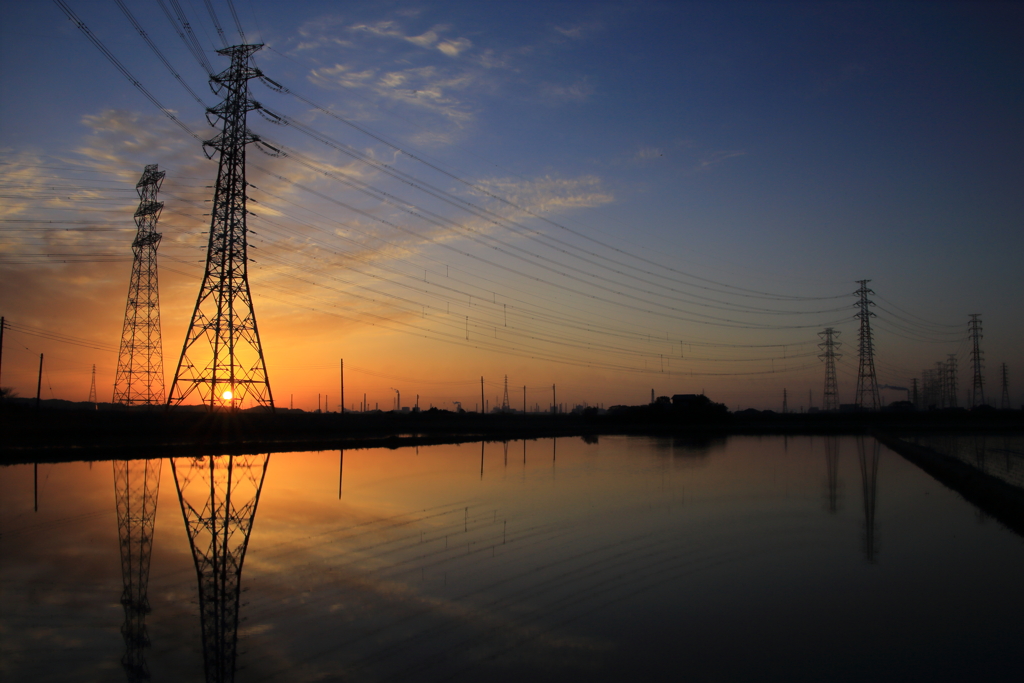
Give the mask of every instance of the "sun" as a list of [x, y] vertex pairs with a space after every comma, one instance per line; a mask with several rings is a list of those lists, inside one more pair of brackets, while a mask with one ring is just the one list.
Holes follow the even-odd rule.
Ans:
[[229, 391], [225, 391], [222, 395], [222, 399], [226, 401], [230, 401], [233, 397], [232, 391], [228, 390]]

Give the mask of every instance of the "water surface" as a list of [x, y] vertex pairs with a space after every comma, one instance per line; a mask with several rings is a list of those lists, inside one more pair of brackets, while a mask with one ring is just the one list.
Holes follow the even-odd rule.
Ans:
[[870, 438], [739, 438], [699, 443], [650, 438], [602, 437], [596, 444], [574, 439], [219, 458], [61, 464], [0, 469], [0, 674], [5, 680], [176, 681], [231, 680], [243, 681], [620, 680], [1018, 680], [1022, 663], [1024, 541]]

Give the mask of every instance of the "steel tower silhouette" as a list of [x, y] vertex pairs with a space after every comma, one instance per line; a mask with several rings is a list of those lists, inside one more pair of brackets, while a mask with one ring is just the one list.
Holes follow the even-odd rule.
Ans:
[[860, 310], [855, 316], [860, 322], [859, 337], [858, 341], [859, 363], [856, 397], [855, 404], [862, 408], [869, 407], [873, 410], [878, 410], [881, 406], [873, 355], [873, 344], [870, 319], [876, 315], [869, 308], [875, 304], [868, 299], [868, 295], [875, 293], [866, 286], [870, 280], [859, 280], [860, 288], [854, 293], [860, 297], [857, 305]]
[[939, 403], [941, 408], [949, 407], [949, 376], [947, 364], [937, 360], [934, 373], [935, 373], [938, 391], [940, 396]]
[[92, 367], [91, 380], [89, 394], [87, 401], [94, 404], [94, 406], [98, 408], [98, 399], [96, 387], [96, 366], [94, 363]]
[[121, 660], [129, 682], [150, 680], [148, 667], [145, 660], [144, 649], [150, 645], [145, 619], [150, 610], [147, 592], [162, 461], [158, 459], [140, 460], [113, 461], [114, 484], [123, 584], [121, 602], [124, 609], [124, 622], [121, 630], [125, 645], [125, 654]]
[[231, 58], [231, 67], [211, 78], [211, 86], [217, 94], [224, 93], [224, 101], [207, 111], [222, 122], [222, 131], [203, 145], [220, 153], [205, 271], [194, 311], [168, 397], [168, 405], [179, 405], [196, 392], [201, 402], [211, 409], [220, 407], [237, 410], [245, 399], [273, 410], [274, 406], [247, 275], [247, 246], [245, 153], [246, 145], [260, 141], [246, 126], [246, 113], [261, 106], [249, 97], [248, 80], [263, 75], [252, 63], [252, 56], [262, 44], [226, 47], [217, 53]]
[[511, 408], [510, 407], [508, 393], [508, 384], [507, 375], [505, 375], [504, 380], [504, 391], [501, 409], [501, 412], [505, 413], [510, 412]]
[[138, 231], [132, 245], [134, 259], [129, 288], [112, 401], [125, 405], [153, 405], [162, 403], [165, 397], [162, 344], [159, 309], [157, 251], [162, 235], [155, 230], [164, 204], [156, 200], [165, 175], [155, 164], [146, 166], [136, 188], [141, 201], [134, 215]]
[[947, 354], [946, 372], [947, 402], [948, 407], [957, 408], [958, 378], [958, 362], [956, 354]]
[[205, 676], [208, 683], [220, 683], [234, 680], [236, 661], [242, 567], [269, 461], [269, 454], [237, 456], [207, 456], [192, 458], [173, 458], [171, 462], [176, 487], [197, 573]]
[[980, 318], [980, 314], [970, 314], [969, 329], [972, 342], [971, 358], [973, 367], [972, 401], [972, 406], [976, 406], [985, 404], [984, 390], [983, 386], [984, 382], [982, 371], [983, 354], [980, 348], [980, 344], [982, 328]]
[[818, 357], [824, 361], [826, 369], [822, 410], [827, 411], [838, 411], [839, 405], [835, 361], [842, 356], [835, 351], [842, 345], [837, 338], [840, 332], [830, 327], [818, 334], [824, 341], [817, 346], [824, 351]]

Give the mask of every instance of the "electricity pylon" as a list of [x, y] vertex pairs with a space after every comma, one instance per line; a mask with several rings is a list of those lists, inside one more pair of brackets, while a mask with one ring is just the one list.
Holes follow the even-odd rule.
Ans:
[[156, 199], [166, 173], [158, 171], [158, 165], [147, 165], [136, 187], [140, 201], [134, 216], [138, 231], [132, 245], [134, 259], [129, 288], [112, 401], [125, 405], [155, 405], [164, 402], [163, 358], [159, 306], [157, 251], [162, 235], [155, 230], [164, 204]]
[[972, 406], [985, 405], [982, 368], [983, 354], [980, 348], [980, 344], [982, 328], [980, 318], [980, 314], [970, 314], [969, 330], [972, 341], [972, 346], [971, 357], [973, 368], [972, 401]]
[[946, 366], [947, 387], [948, 407], [954, 408], [958, 407], [957, 403], [958, 383], [958, 362], [956, 354], [948, 354]]
[[511, 410], [509, 402], [508, 391], [508, 384], [507, 375], [505, 375], [504, 380], [504, 392], [501, 409], [501, 413], [507, 413]]
[[96, 387], [96, 367], [93, 363], [89, 394], [87, 402], [94, 404], [94, 407], [98, 408], [98, 399]]
[[940, 361], [936, 361], [935, 374], [937, 378], [940, 399], [939, 403], [941, 408], [949, 407], [949, 380], [948, 365]]
[[837, 338], [840, 332], [830, 327], [818, 334], [824, 341], [817, 346], [824, 351], [819, 355], [819, 359], [824, 360], [826, 368], [823, 401], [823, 411], [838, 411], [839, 405], [835, 361], [842, 356], [835, 351], [842, 345]]
[[252, 62], [252, 55], [263, 45], [236, 45], [217, 52], [231, 58], [231, 67], [211, 78], [211, 85], [217, 93], [224, 93], [224, 101], [207, 111], [222, 122], [222, 131], [203, 145], [220, 153], [218, 174], [215, 189], [205, 271], [194, 311], [168, 397], [168, 405], [180, 405], [196, 392], [201, 403], [211, 408], [238, 409], [247, 397], [254, 404], [273, 410], [274, 406], [247, 275], [247, 250], [245, 148], [260, 139], [246, 128], [246, 113], [261, 107], [249, 95], [248, 80], [262, 75]]
[[870, 280], [859, 280], [860, 287], [855, 293], [859, 298], [858, 303], [859, 311], [855, 316], [860, 322], [858, 345], [859, 364], [856, 397], [855, 404], [862, 408], [869, 407], [873, 410], [880, 410], [881, 404], [873, 356], [873, 343], [870, 320], [875, 315], [869, 308], [875, 304], [868, 299], [868, 295], [875, 293], [866, 286]]
[[208, 683], [221, 683], [234, 680], [236, 661], [242, 567], [269, 461], [269, 454], [237, 456], [210, 456], [171, 459], [172, 470], [197, 574], [205, 676]]
[[148, 598], [148, 582], [162, 461], [161, 459], [113, 461], [114, 484], [123, 584], [121, 602], [124, 609], [124, 622], [121, 630], [125, 645], [125, 653], [121, 660], [129, 682], [150, 680], [149, 671], [145, 659], [144, 649], [150, 645], [145, 619], [150, 610]]

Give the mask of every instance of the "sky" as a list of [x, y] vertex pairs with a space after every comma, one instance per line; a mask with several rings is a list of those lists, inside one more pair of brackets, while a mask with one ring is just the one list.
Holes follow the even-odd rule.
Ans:
[[[87, 400], [94, 365], [99, 400], [112, 396], [132, 258], [137, 183], [147, 163], [164, 170], [159, 257], [164, 376], [170, 386], [202, 279], [217, 160], [204, 157], [201, 141], [215, 135], [203, 112], [220, 101], [173, 15], [179, 7], [214, 72], [227, 68], [217, 24], [229, 43], [263, 42], [254, 62], [273, 85], [253, 79], [249, 128], [283, 156], [248, 147], [250, 283], [273, 395], [279, 407], [339, 409], [339, 361], [345, 359], [345, 408], [409, 406], [478, 409], [482, 376], [487, 407], [501, 406], [506, 375], [510, 405], [546, 409], [552, 403], [606, 405], [647, 403], [651, 394], [702, 393], [730, 408], [781, 409], [784, 389], [790, 411], [821, 405], [824, 377], [819, 333], [829, 326], [840, 332], [839, 401], [853, 403], [857, 372], [856, 281], [870, 279], [878, 384], [904, 388], [952, 355], [957, 359], [959, 405], [967, 403], [972, 379], [968, 315], [981, 314], [986, 400], [999, 405], [1003, 362], [1007, 364], [1012, 405], [1024, 404], [1024, 322], [1021, 315], [1024, 191], [1024, 9], [1017, 3], [549, 2], [210, 2], [218, 23], [198, 0], [132, 2], [74, 0], [65, 3], [163, 110], [127, 79], [54, 3], [2, 1], [0, 8], [0, 313], [6, 320], [0, 384], [34, 397], [40, 352], [45, 354], [42, 397]], [[884, 402], [906, 398], [903, 390], [884, 389]]]

